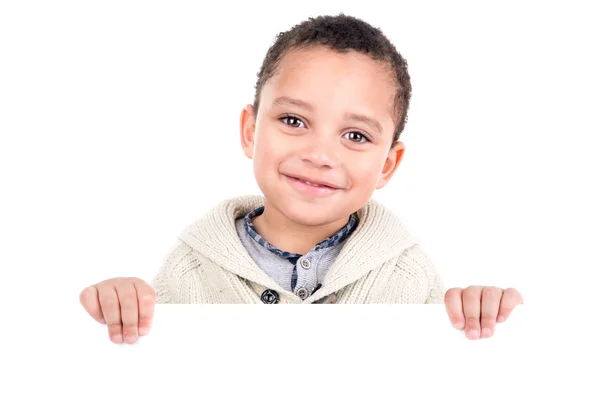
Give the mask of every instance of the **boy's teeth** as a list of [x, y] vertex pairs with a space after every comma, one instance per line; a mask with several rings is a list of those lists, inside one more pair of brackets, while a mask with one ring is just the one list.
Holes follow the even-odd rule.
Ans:
[[303, 181], [303, 183], [313, 186], [315, 186], [320, 187], [325, 185], [315, 184], [307, 181]]

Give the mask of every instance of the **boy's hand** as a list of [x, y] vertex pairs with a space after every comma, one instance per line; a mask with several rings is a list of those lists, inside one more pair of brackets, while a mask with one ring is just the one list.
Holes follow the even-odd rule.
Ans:
[[131, 344], [136, 342], [139, 336], [147, 335], [151, 326], [156, 299], [156, 295], [152, 287], [141, 279], [135, 278], [113, 278], [85, 288], [80, 295], [80, 301], [85, 310], [98, 322], [107, 324], [110, 340], [115, 343], [125, 342]]
[[447, 291], [445, 295], [445, 301], [446, 309], [452, 324], [456, 329], [464, 329], [467, 337], [470, 339], [487, 338], [493, 335], [496, 322], [504, 322], [516, 306], [523, 303], [523, 299], [518, 291], [512, 288], [504, 290], [496, 287], [470, 286], [465, 289], [459, 288], [453, 288]]

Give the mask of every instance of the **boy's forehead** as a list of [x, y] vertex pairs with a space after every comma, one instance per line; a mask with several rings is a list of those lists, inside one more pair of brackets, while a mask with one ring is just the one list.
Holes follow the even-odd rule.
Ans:
[[384, 63], [373, 60], [369, 56], [353, 51], [342, 53], [321, 47], [290, 50], [283, 56], [274, 75], [265, 84], [261, 97], [266, 103], [267, 108], [282, 105], [281, 98], [287, 100], [287, 105], [293, 105], [289, 100], [298, 100], [297, 105], [323, 109], [340, 109], [351, 112], [372, 114], [383, 125], [393, 124], [393, 105], [396, 87], [388, 66]]
[[[395, 87], [389, 65], [384, 62], [375, 60], [365, 54], [354, 51], [343, 52], [332, 50], [323, 46], [313, 46], [315, 47], [288, 50], [280, 60], [274, 77], [280, 83], [304, 83], [314, 81], [322, 84], [354, 86], [363, 86], [367, 84], [376, 88], [383, 86], [390, 90]], [[298, 82], [298, 78], [302, 78], [302, 82]]]

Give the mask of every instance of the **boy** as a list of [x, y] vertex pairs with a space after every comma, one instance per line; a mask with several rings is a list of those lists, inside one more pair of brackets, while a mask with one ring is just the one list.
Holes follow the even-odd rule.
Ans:
[[440, 303], [444, 301], [453, 326], [464, 330], [470, 339], [491, 336], [496, 322], [502, 322], [522, 299], [516, 290], [473, 286], [466, 289], [455, 288], [444, 292], [440, 277], [418, 242], [389, 210], [371, 199], [374, 190], [383, 187], [390, 181], [403, 157], [405, 145], [398, 140], [405, 124], [411, 93], [411, 85], [406, 62], [380, 30], [358, 19], [341, 14], [310, 19], [279, 35], [267, 53], [258, 75], [254, 103], [241, 110], [240, 137], [244, 154], [253, 160], [254, 174], [263, 196], [243, 196], [224, 201], [184, 231], [150, 285], [137, 278], [116, 278], [88, 287], [81, 292], [80, 301], [88, 313], [98, 321], [107, 324], [111, 341], [131, 343], [149, 332], [155, 303]]

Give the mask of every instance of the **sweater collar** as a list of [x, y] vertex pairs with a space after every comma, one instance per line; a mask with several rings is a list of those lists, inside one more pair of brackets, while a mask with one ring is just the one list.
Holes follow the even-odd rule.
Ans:
[[[329, 270], [319, 291], [303, 301], [310, 302], [339, 290], [345, 286], [352, 283], [389, 260], [400, 255], [403, 251], [416, 243], [415, 239], [408, 233], [400, 219], [384, 206], [372, 199], [357, 211], [358, 224], [351, 235], [347, 238], [340, 253]], [[264, 197], [253, 195], [232, 198], [221, 202], [205, 215], [186, 228], [179, 238], [205, 258], [225, 269], [245, 279], [275, 290], [295, 303], [302, 302], [292, 293], [282, 288], [257, 266], [241, 243], [235, 227], [235, 220], [264, 205]]]

